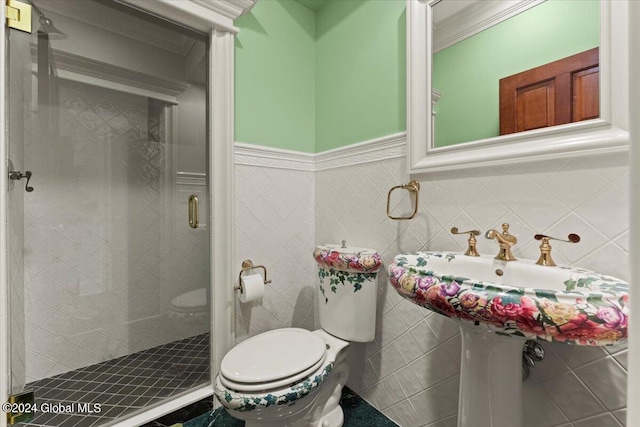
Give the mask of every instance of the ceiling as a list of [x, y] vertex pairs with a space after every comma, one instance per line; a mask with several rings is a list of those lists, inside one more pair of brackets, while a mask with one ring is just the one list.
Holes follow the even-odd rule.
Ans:
[[319, 11], [329, 0], [296, 0], [298, 3], [302, 5], [315, 12]]

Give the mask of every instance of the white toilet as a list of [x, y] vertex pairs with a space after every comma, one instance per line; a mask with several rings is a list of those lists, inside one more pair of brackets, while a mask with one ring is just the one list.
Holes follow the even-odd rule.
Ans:
[[242, 342], [228, 352], [222, 360], [220, 372], [215, 381], [215, 395], [231, 416], [244, 420], [246, 427], [259, 426], [272, 427], [299, 426], [338, 427], [343, 425], [343, 413], [339, 403], [342, 389], [348, 378], [349, 370], [346, 355], [350, 342], [366, 342], [374, 340], [377, 286], [376, 277], [381, 264], [380, 257], [374, 250], [348, 247], [344, 245], [320, 245], [314, 252], [314, 257], [319, 264], [318, 305], [321, 329], [313, 332], [297, 328], [283, 328], [262, 333]]

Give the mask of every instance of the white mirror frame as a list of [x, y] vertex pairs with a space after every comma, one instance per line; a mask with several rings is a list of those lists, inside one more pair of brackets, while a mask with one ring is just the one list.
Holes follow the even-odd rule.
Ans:
[[432, 8], [440, 0], [407, 0], [407, 164], [409, 174], [455, 170], [466, 168], [490, 166], [629, 151], [629, 129], [628, 14], [628, 0], [601, 0], [600, 85], [600, 118], [591, 120], [474, 141], [446, 147], [434, 147], [431, 128], [432, 106], [431, 97], [432, 89]]

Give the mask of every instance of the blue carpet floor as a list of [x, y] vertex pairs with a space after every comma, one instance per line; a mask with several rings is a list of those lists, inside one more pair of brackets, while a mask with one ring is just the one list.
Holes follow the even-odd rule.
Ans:
[[[212, 403], [210, 398], [170, 414], [144, 426], [145, 427], [165, 427], [172, 426], [178, 423], [182, 423], [183, 427], [243, 427], [245, 423], [232, 417], [221, 407], [212, 412]], [[345, 387], [342, 394], [341, 403], [344, 413], [344, 427], [397, 427], [397, 425], [351, 390]]]

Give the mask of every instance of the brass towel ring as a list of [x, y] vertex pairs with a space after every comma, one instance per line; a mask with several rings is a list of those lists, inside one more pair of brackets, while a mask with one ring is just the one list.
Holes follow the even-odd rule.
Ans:
[[[389, 219], [396, 220], [406, 220], [413, 219], [417, 215], [418, 207], [420, 185], [418, 181], [412, 179], [409, 183], [396, 186], [391, 188], [388, 193], [387, 204], [387, 215]], [[409, 193], [414, 195], [414, 208], [413, 212], [410, 216], [406, 217], [396, 217], [391, 215], [391, 196], [392, 192], [397, 189], [404, 189], [410, 192]]]

